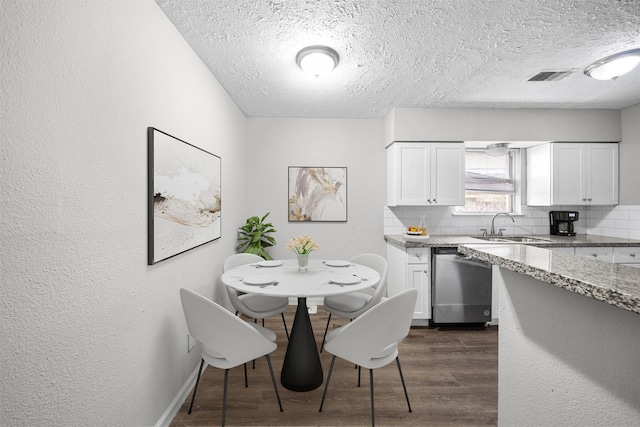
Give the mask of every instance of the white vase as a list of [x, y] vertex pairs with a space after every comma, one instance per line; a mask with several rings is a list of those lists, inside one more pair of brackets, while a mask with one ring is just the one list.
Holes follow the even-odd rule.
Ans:
[[297, 254], [298, 268], [298, 272], [302, 273], [306, 273], [308, 270], [308, 266], [309, 254]]

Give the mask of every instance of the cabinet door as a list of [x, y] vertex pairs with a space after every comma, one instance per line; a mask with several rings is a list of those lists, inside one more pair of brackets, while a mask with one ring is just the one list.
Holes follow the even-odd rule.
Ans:
[[388, 205], [392, 206], [401, 205], [430, 205], [430, 193], [431, 189], [430, 174], [430, 148], [428, 144], [414, 143], [396, 143], [387, 149], [388, 161], [388, 179], [390, 183], [388, 187]]
[[585, 185], [586, 174], [585, 165], [585, 155], [584, 144], [570, 143], [553, 143], [552, 164], [553, 170], [552, 174], [553, 200], [553, 205], [564, 204], [586, 204]]
[[416, 288], [418, 293], [413, 319], [431, 319], [431, 295], [430, 283], [429, 264], [412, 264], [407, 266], [407, 289]]
[[613, 262], [613, 247], [575, 247], [575, 255], [577, 256], [588, 257], [599, 260], [607, 262]]
[[465, 151], [463, 143], [432, 143], [431, 146], [431, 200], [433, 204], [440, 205], [465, 205]]
[[615, 263], [633, 264], [640, 264], [640, 247], [614, 247], [613, 250], [613, 258]]
[[586, 203], [593, 205], [614, 205], [618, 203], [618, 144], [596, 143], [585, 144], [585, 156], [587, 176], [586, 177]]

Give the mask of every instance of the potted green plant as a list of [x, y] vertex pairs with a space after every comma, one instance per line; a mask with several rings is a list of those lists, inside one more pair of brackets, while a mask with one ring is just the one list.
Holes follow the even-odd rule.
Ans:
[[266, 252], [265, 248], [273, 246], [277, 243], [269, 234], [277, 231], [272, 224], [264, 221], [271, 212], [267, 212], [262, 218], [255, 216], [249, 217], [246, 221], [245, 225], [239, 228], [238, 243], [236, 251], [240, 253], [250, 253], [258, 255], [262, 257], [266, 260], [272, 260], [271, 256]]

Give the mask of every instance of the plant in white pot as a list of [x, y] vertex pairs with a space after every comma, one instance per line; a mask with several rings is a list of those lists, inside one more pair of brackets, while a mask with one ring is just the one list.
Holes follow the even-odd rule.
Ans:
[[267, 253], [265, 249], [275, 245], [276, 241], [269, 234], [277, 231], [272, 224], [264, 221], [271, 212], [267, 212], [262, 218], [255, 216], [249, 217], [246, 221], [245, 225], [239, 228], [238, 243], [236, 251], [240, 253], [250, 253], [258, 255], [262, 257], [266, 260], [272, 260], [271, 256]]

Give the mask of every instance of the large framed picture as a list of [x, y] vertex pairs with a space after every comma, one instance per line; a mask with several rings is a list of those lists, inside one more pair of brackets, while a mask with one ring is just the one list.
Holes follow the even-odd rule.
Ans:
[[221, 158], [153, 127], [148, 127], [148, 264], [151, 265], [212, 241], [221, 237]]
[[288, 222], [347, 222], [347, 167], [288, 167]]

